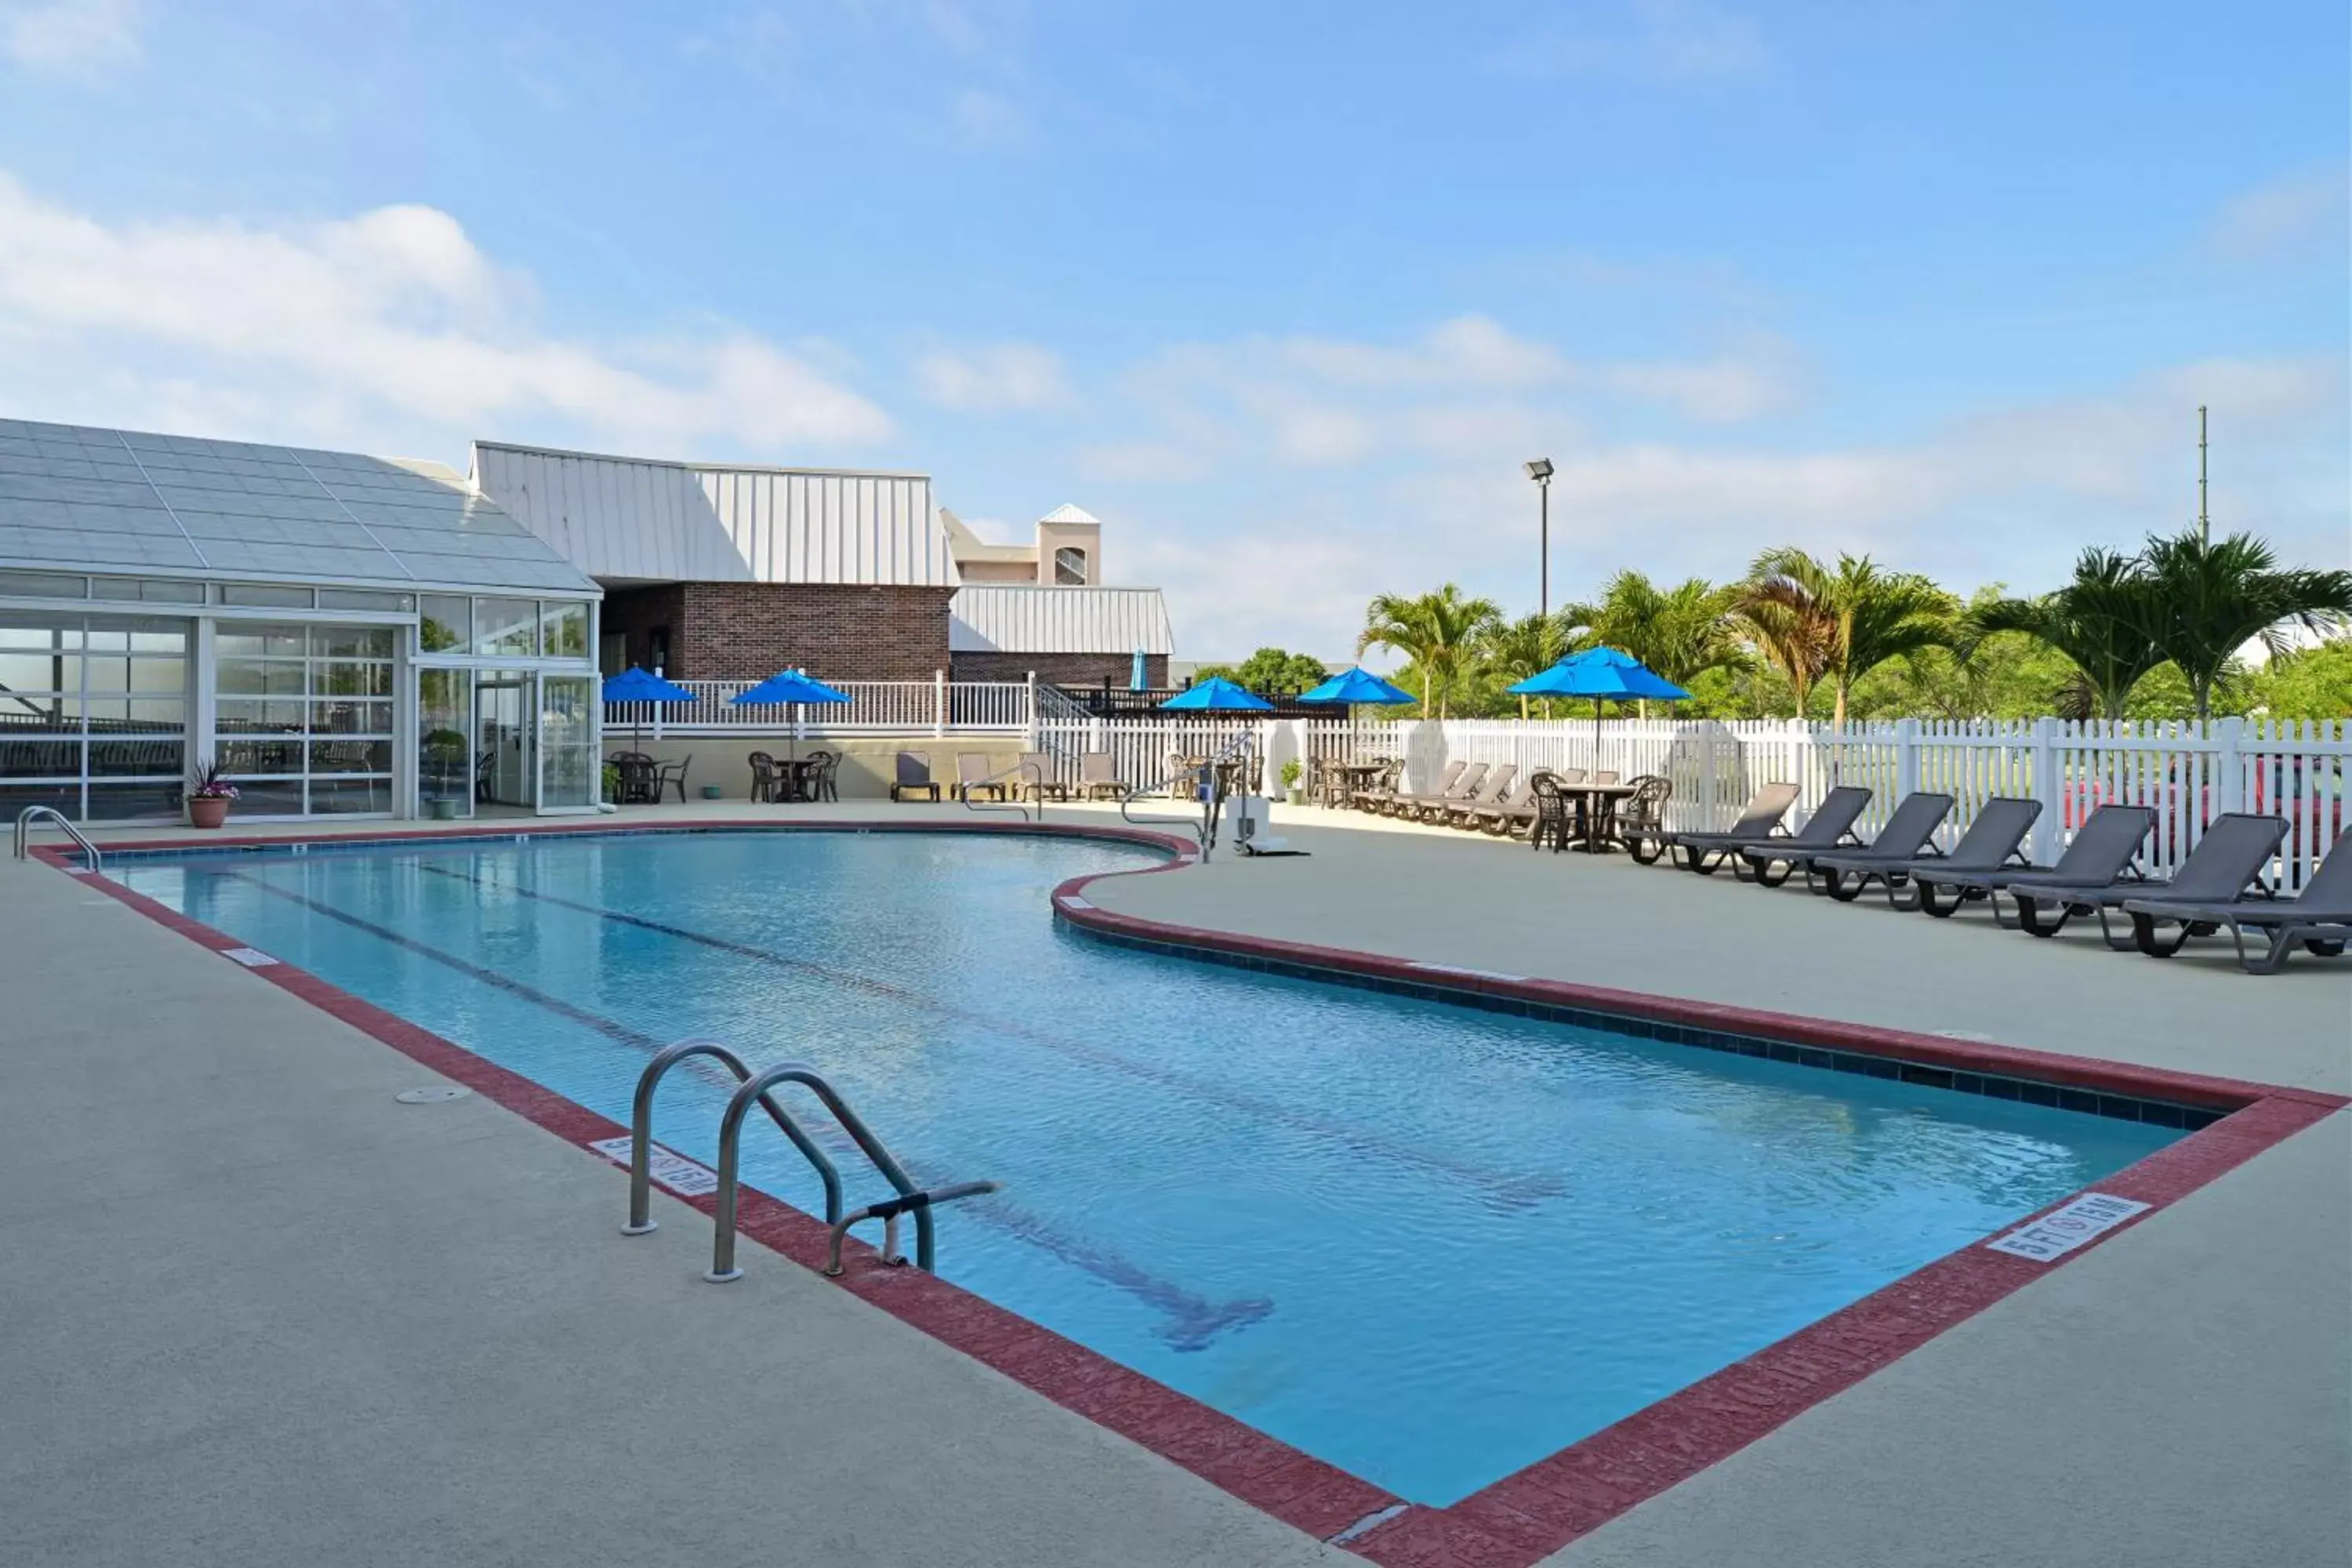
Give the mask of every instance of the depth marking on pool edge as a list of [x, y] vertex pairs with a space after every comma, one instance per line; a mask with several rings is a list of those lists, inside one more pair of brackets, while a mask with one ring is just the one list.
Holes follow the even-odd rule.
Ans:
[[2153, 1207], [2150, 1204], [2095, 1192], [2086, 1192], [2053, 1211], [1985, 1245], [1988, 1249], [2042, 1262], [2050, 1262]]
[[[1169, 1321], [1155, 1331], [1179, 1352], [1203, 1349], [1220, 1333], [1271, 1316], [1275, 1303], [1260, 1297], [1214, 1302], [1149, 1272], [1103, 1244], [1062, 1235], [1034, 1215], [992, 1194], [963, 1205], [974, 1216], [996, 1225], [1013, 1237], [1139, 1299]], [[662, 1048], [667, 1041], [551, 995], [526, 984], [248, 872], [229, 870], [216, 873], [300, 906], [549, 1011], [648, 1055]], [[842, 1134], [818, 1134], [838, 1154], [856, 1154], [856, 1145]], [[932, 1185], [939, 1178], [911, 1160], [908, 1163], [918, 1180]]]
[[[648, 1173], [652, 1180], [670, 1191], [685, 1196], [701, 1196], [715, 1193], [719, 1183], [714, 1172], [656, 1143], [649, 1151]], [[585, 1147], [625, 1169], [631, 1165], [634, 1143], [632, 1135], [589, 1142]]]
[[247, 968], [257, 968], [277, 964], [280, 961], [257, 949], [247, 946], [221, 950], [221, 955]]

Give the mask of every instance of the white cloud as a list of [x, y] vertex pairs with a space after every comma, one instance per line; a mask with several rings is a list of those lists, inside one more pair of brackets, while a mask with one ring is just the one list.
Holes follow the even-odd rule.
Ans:
[[227, 220], [110, 225], [42, 200], [0, 171], [0, 400], [53, 416], [104, 423], [163, 423], [203, 433], [348, 442], [377, 449], [395, 438], [411, 452], [493, 433], [601, 441], [657, 452], [723, 447], [754, 456], [863, 445], [890, 432], [887, 416], [795, 352], [727, 326], [611, 344], [545, 331], [530, 279], [483, 254], [451, 215], [425, 205], [385, 206], [347, 219], [257, 226]]
[[1740, 423], [1787, 411], [1801, 400], [1806, 377], [1798, 357], [1790, 346], [1775, 338], [1752, 336], [1738, 348], [1703, 360], [1627, 363], [1601, 367], [1597, 378], [1612, 390], [1668, 406], [1687, 419], [1706, 424]]
[[135, 63], [142, 54], [139, 30], [142, 8], [137, 0], [0, 0], [0, 54], [31, 70], [87, 77], [109, 68]]
[[918, 386], [928, 402], [958, 412], [987, 414], [1045, 409], [1064, 405], [1070, 397], [1061, 357], [1048, 350], [1026, 343], [1006, 342], [959, 351], [940, 350], [920, 355], [913, 367]]
[[2326, 246], [2341, 259], [2347, 213], [2347, 184], [2352, 184], [2352, 171], [2341, 165], [2323, 171], [2283, 176], [2256, 186], [2224, 204], [2206, 236], [2210, 249], [2231, 259], [2261, 259]]

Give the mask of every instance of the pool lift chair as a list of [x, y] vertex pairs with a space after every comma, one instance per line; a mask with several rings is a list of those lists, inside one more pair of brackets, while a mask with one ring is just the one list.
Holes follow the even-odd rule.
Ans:
[[[840, 1277], [843, 1243], [851, 1226], [872, 1218], [886, 1224], [880, 1261], [894, 1268], [908, 1261], [898, 1250], [898, 1220], [911, 1215], [916, 1231], [916, 1268], [935, 1272], [936, 1238], [932, 1211], [937, 1205], [999, 1190], [994, 1181], [960, 1182], [922, 1188], [827, 1081], [809, 1067], [785, 1062], [753, 1074], [732, 1049], [716, 1041], [697, 1038], [679, 1041], [658, 1053], [641, 1074], [633, 1098], [628, 1214], [623, 1235], [640, 1236], [657, 1228], [649, 1210], [653, 1160], [652, 1111], [656, 1089], [670, 1068], [694, 1057], [709, 1057], [740, 1081], [721, 1118], [715, 1187], [679, 1188], [688, 1195], [716, 1191], [712, 1266], [703, 1278], [717, 1284], [742, 1277], [734, 1258], [740, 1193], [740, 1157], [742, 1126], [754, 1104], [763, 1110], [816, 1172], [823, 1187], [829, 1241], [827, 1277]], [[841, 1178], [834, 1161], [771, 1092], [786, 1082], [802, 1084], [811, 1091], [892, 1188], [894, 1194], [845, 1213]]]

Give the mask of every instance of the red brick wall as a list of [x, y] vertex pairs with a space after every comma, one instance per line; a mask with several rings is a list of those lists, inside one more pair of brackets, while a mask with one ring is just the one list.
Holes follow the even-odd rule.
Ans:
[[[954, 653], [950, 678], [957, 680], [991, 681], [1018, 681], [1034, 670], [1042, 683], [1068, 687], [1098, 687], [1107, 685], [1124, 690], [1130, 685], [1133, 652], [1096, 654], [1033, 654], [961, 651]], [[1158, 689], [1168, 686], [1167, 657], [1149, 654], [1146, 658], [1147, 683]]]
[[833, 680], [927, 680], [949, 665], [948, 633], [950, 587], [688, 583], [607, 592], [603, 619], [604, 631], [626, 635], [630, 662], [647, 664], [654, 628], [667, 626], [670, 656], [664, 673], [674, 679], [759, 679], [788, 668], [803, 668], [818, 679]]

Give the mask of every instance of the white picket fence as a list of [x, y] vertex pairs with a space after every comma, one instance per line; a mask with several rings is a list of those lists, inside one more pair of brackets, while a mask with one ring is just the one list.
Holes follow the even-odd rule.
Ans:
[[641, 729], [656, 738], [673, 733], [797, 734], [1005, 735], [1030, 731], [1037, 712], [1036, 687], [1026, 681], [950, 681], [941, 673], [929, 680], [828, 682], [852, 699], [848, 704], [737, 705], [731, 700], [757, 682], [690, 680], [675, 683], [696, 694], [692, 703], [606, 703], [605, 731]]

